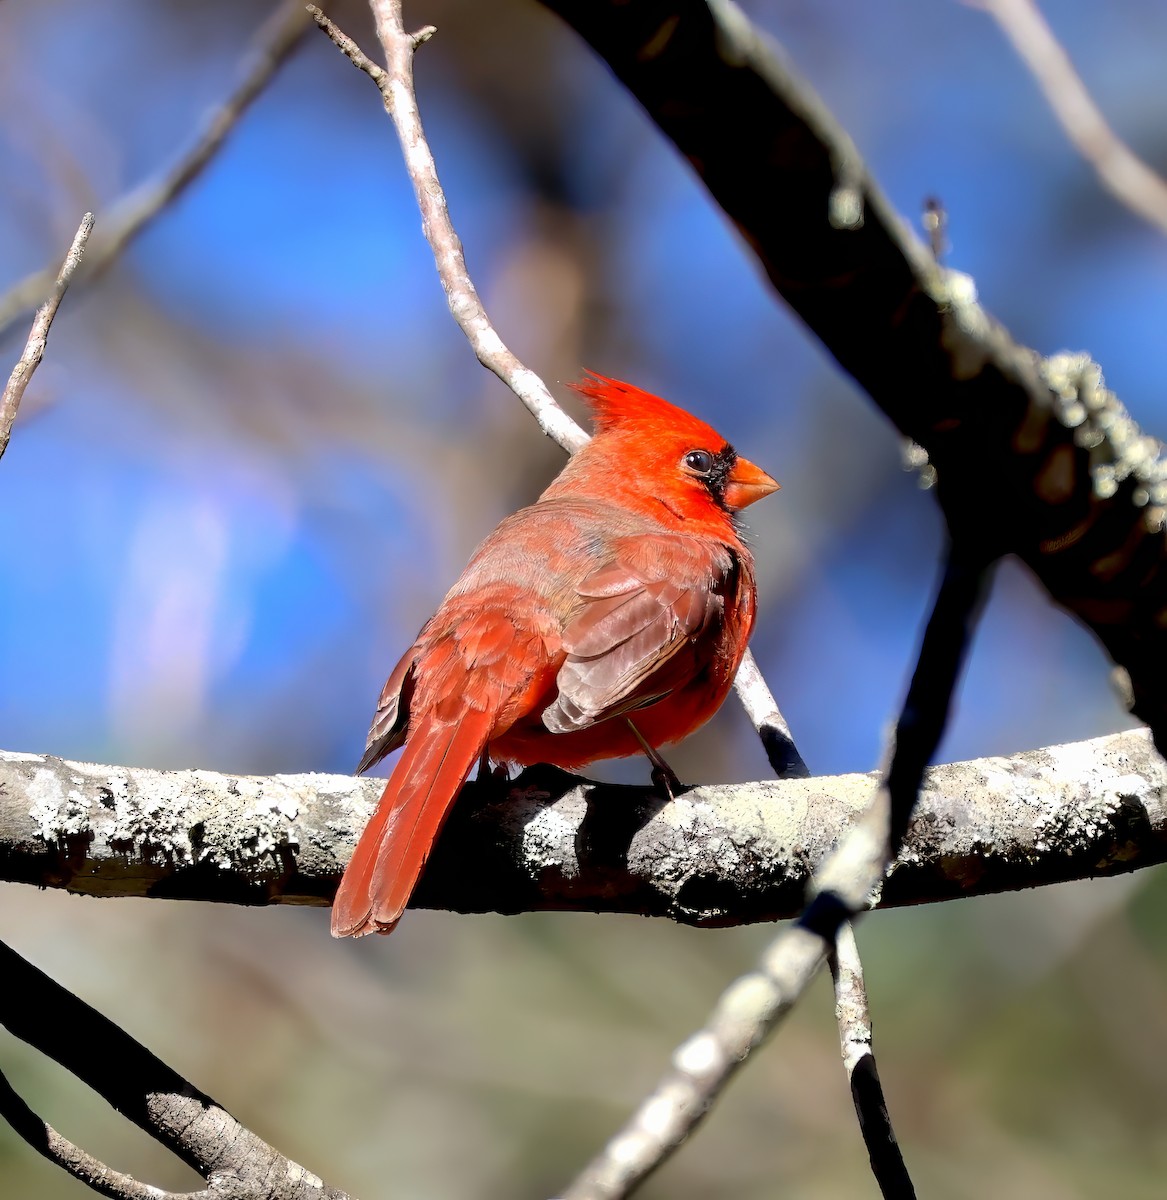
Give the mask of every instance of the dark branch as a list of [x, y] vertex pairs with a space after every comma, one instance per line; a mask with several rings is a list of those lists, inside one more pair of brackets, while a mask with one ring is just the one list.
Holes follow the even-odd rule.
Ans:
[[951, 703], [982, 605], [990, 570], [979, 555], [971, 557], [958, 546], [949, 551], [942, 578], [923, 636], [915, 670], [897, 722], [885, 772], [873, 798], [854, 829], [841, 839], [839, 846], [816, 870], [810, 885], [810, 901], [798, 924], [820, 936], [829, 948], [839, 925], [864, 911], [899, 852], [919, 801], [925, 773], [945, 728]]
[[[319, 1179], [269, 1146], [121, 1029], [0, 942], [0, 1023], [17, 1037], [52, 1058], [204, 1177], [208, 1183], [208, 1194], [245, 1197], [249, 1200], [349, 1200], [347, 1194], [323, 1184]], [[104, 1167], [48, 1129], [6, 1085], [0, 1092], [0, 1107], [23, 1138], [81, 1178], [90, 1171], [95, 1177], [84, 1181], [102, 1194], [136, 1200], [149, 1195], [165, 1199], [165, 1194], [148, 1188], [139, 1192], [115, 1185], [137, 1183]], [[73, 1169], [61, 1160], [77, 1154]]]
[[113, 1170], [66, 1139], [34, 1113], [10, 1085], [4, 1076], [0, 1073], [0, 1114], [20, 1137], [39, 1153], [99, 1194], [120, 1200], [214, 1200], [207, 1188], [194, 1193], [177, 1194], [141, 1183], [132, 1177]]

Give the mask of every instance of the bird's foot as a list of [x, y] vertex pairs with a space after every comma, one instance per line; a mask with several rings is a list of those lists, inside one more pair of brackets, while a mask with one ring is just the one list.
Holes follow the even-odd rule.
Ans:
[[662, 758], [659, 763], [654, 765], [651, 774], [652, 785], [660, 797], [671, 802], [684, 790], [684, 786], [675, 773]]
[[487, 752], [484, 750], [479, 759], [478, 770], [475, 778], [475, 782], [485, 782], [504, 783], [509, 782], [511, 777], [508, 766], [505, 762], [498, 762], [492, 763]]
[[660, 797], [671, 802], [684, 791], [684, 785], [657, 749], [648, 742], [630, 719], [626, 718], [627, 724], [652, 765], [651, 779], [655, 790]]

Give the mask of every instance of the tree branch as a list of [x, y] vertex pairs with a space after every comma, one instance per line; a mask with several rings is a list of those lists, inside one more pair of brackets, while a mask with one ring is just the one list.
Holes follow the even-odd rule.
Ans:
[[751, 651], [747, 649], [734, 679], [735, 692], [760, 737], [770, 765], [777, 778], [809, 778], [810, 772], [795, 744], [790, 728], [778, 707], [774, 697]]
[[[330, 1186], [268, 1145], [113, 1023], [0, 942], [0, 1023], [17, 1037], [55, 1060], [206, 1179], [209, 1187], [195, 1196], [237, 1197], [249, 1200], [350, 1200], [347, 1194]], [[102, 1194], [124, 1200], [173, 1200], [177, 1198], [112, 1171], [63, 1139], [37, 1119], [5, 1082], [0, 1088], [0, 1109], [28, 1142]]]
[[[240, 81], [228, 98], [205, 117], [201, 130], [170, 166], [134, 188], [113, 203], [100, 220], [99, 228], [76, 280], [79, 285], [94, 280], [116, 260], [129, 244], [202, 173], [248, 108], [260, 94], [311, 25], [302, 0], [287, 0], [257, 33], [254, 46], [240, 70]], [[47, 268], [29, 274], [0, 297], [0, 339], [25, 312], [41, 303], [54, 284], [52, 272]]]
[[777, 290], [904, 434], [925, 448], [938, 475], [938, 493], [955, 539], [971, 528], [989, 540], [992, 554], [1015, 553], [1028, 564], [1054, 598], [1095, 632], [1131, 678], [1134, 711], [1150, 726], [1162, 750], [1167, 744], [1167, 471], [1155, 440], [1144, 437], [1084, 355], [1071, 371], [1018, 344], [979, 304], [970, 278], [942, 267], [901, 222], [867, 172], [855, 146], [770, 40], [763, 37], [731, 0], [543, 0], [593, 46], [694, 168], [760, 259]]
[[9, 1124], [33, 1149], [99, 1194], [118, 1200], [212, 1200], [212, 1193], [206, 1189], [193, 1193], [178, 1194], [141, 1183], [132, 1177], [112, 1169], [66, 1139], [34, 1113], [10, 1085], [4, 1076], [0, 1073], [0, 1114]]
[[[478, 912], [540, 909], [636, 912], [704, 926], [766, 921], [797, 914], [810, 871], [865, 810], [874, 776], [860, 774], [697, 788], [665, 805], [649, 789], [597, 784], [546, 768], [533, 768], [508, 786], [468, 783], [437, 845], [414, 900], [414, 906]], [[383, 786], [379, 780], [320, 775], [250, 778], [203, 771], [168, 771], [75, 763], [40, 755], [0, 753], [0, 878], [96, 896], [151, 896], [236, 903], [325, 905]], [[918, 810], [878, 901], [883, 907], [943, 900], [1128, 872], [1167, 860], [1167, 769], [1142, 730], [1090, 741], [936, 767], [926, 774]]]
[[85, 213], [64, 261], [55, 279], [51, 293], [37, 311], [22, 355], [14, 367], [0, 398], [0, 459], [4, 455], [24, 392], [42, 359], [51, 327], [63, 296], [79, 266], [86, 244], [94, 225], [93, 213]]

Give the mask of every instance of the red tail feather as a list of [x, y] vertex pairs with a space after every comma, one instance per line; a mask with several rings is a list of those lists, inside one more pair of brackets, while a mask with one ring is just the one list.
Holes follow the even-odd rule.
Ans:
[[332, 934], [338, 937], [390, 932], [401, 917], [451, 805], [485, 747], [492, 725], [492, 714], [471, 710], [457, 724], [427, 716], [410, 734], [407, 745], [388, 782], [372, 819], [364, 831], [341, 881], [332, 908]]

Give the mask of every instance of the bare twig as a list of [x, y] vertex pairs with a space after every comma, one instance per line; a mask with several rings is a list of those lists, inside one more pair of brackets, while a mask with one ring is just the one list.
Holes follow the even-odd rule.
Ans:
[[[0, 1023], [17, 1037], [54, 1059], [205, 1178], [209, 1188], [194, 1195], [244, 1197], [248, 1200], [351, 1200], [346, 1193], [332, 1187], [273, 1149], [112, 1022], [0, 942]], [[0, 1088], [0, 1110], [31, 1144], [102, 1194], [124, 1200], [166, 1200], [170, 1195], [113, 1172], [48, 1129], [9, 1088]]]
[[587, 435], [558, 405], [541, 379], [513, 354], [490, 323], [466, 266], [462, 244], [454, 229], [432, 155], [425, 138], [413, 85], [413, 53], [435, 30], [429, 26], [413, 34], [405, 33], [400, 0], [374, 0], [372, 7], [389, 70], [377, 66], [314, 5], [308, 11], [343, 53], [376, 83], [397, 132], [423, 220], [423, 229], [433, 253], [452, 316], [464, 333], [480, 362], [499, 377], [532, 413], [543, 432], [569, 453], [574, 453], [588, 441]]
[[56, 277], [51, 293], [38, 310], [23, 352], [11, 373], [0, 399], [0, 458], [6, 451], [15, 419], [26, 387], [41, 361], [46, 347], [48, 335], [62, 298], [81, 261], [86, 244], [94, 224], [93, 213], [86, 213], [74, 237], [72, 244]]
[[1110, 127], [1034, 0], [965, 0], [971, 6], [989, 12], [1028, 67], [1069, 140], [1093, 168], [1102, 184], [1124, 205], [1163, 232], [1167, 232], [1167, 182], [1138, 157]]
[[867, 1148], [872, 1171], [885, 1200], [915, 1200], [915, 1192], [891, 1123], [874, 1056], [871, 1019], [861, 963], [851, 923], [846, 921], [838, 930], [835, 946], [830, 958], [842, 1057], [862, 1135]]
[[[301, 0], [286, 0], [257, 33], [254, 46], [240, 70], [240, 82], [232, 94], [208, 114], [199, 133], [173, 164], [120, 197], [103, 215], [77, 282], [90, 282], [108, 268], [134, 238], [200, 175], [250, 106], [254, 102], [311, 25]], [[46, 268], [26, 276], [0, 298], [0, 337], [28, 310], [42, 302], [52, 285], [53, 273]]]
[[[836, 994], [836, 1011], [844, 1060], [862, 1136], [868, 1148], [872, 1170], [886, 1200], [914, 1200], [914, 1191], [897, 1143], [875, 1065], [861, 959], [849, 921], [840, 927], [830, 959]], [[763, 741], [771, 765], [778, 777], [809, 777], [810, 773], [797, 750], [781, 713], [777, 711], [767, 684], [752, 659], [740, 668], [734, 684]]]
[[622, 1200], [677, 1150], [708, 1112], [730, 1079], [794, 1006], [834, 945], [840, 926], [868, 907], [902, 841], [928, 761], [938, 742], [979, 609], [986, 572], [980, 561], [970, 562], [955, 550], [950, 555], [924, 636], [917, 664], [897, 727], [894, 747], [886, 772], [863, 816], [816, 869], [807, 891], [811, 898], [799, 919], [770, 944], [755, 969], [732, 984], [720, 997], [705, 1026], [676, 1051], [669, 1069], [627, 1122], [563, 1193], [562, 1200]]
[[810, 773], [795, 744], [787, 722], [778, 708], [772, 693], [751, 652], [747, 650], [734, 681], [736, 693], [759, 735], [771, 766], [778, 778], [808, 778]]

